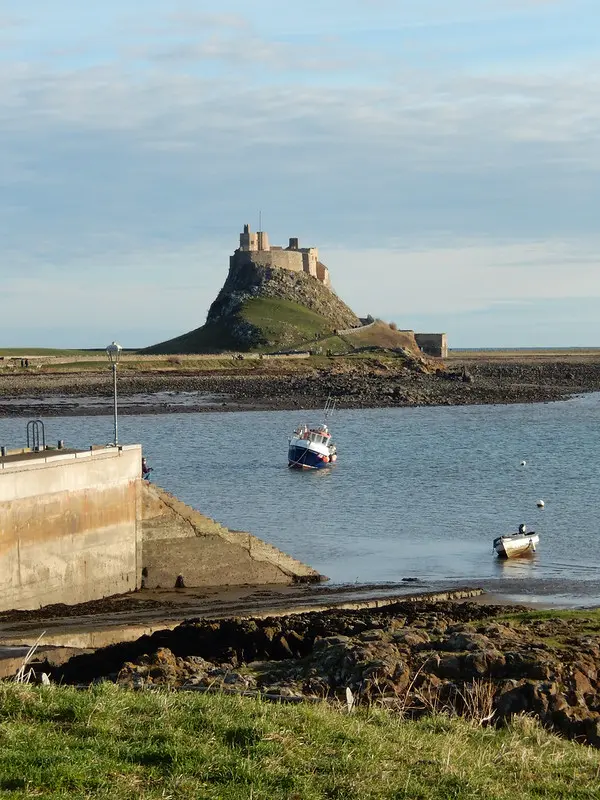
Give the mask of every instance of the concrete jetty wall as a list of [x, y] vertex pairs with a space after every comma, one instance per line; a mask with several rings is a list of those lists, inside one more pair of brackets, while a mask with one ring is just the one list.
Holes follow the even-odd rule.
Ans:
[[323, 580], [316, 571], [248, 533], [229, 530], [160, 489], [141, 480], [141, 449], [139, 445], [78, 451], [49, 451], [22, 453], [0, 458], [0, 611], [33, 609], [56, 603], [76, 604], [142, 588], [173, 588], [182, 583], [187, 587], [286, 584]]
[[66, 453], [48, 451], [0, 460], [0, 609], [30, 609], [54, 603], [74, 604], [136, 589], [141, 579], [140, 477], [141, 465], [141, 449], [138, 444], [121, 448], [108, 448]]
[[326, 579], [315, 570], [249, 533], [230, 530], [200, 513], [154, 485], [144, 484], [142, 491], [143, 583], [146, 588], [174, 588], [179, 580], [185, 587], [284, 584], [319, 581]]

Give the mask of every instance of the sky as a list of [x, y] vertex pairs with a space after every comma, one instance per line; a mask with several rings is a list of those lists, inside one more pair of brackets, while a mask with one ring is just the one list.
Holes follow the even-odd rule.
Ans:
[[262, 225], [275, 245], [299, 236], [301, 246], [317, 246], [339, 296], [361, 316], [373, 315], [422, 332], [447, 332], [450, 347], [600, 346], [600, 44], [600, 5], [597, 0], [305, 0], [300, 5], [272, 0], [222, 0], [218, 5], [199, 0], [27, 0], [0, 0], [0, 346], [101, 347], [116, 338], [126, 348], [148, 345], [199, 327], [223, 282], [243, 224]]

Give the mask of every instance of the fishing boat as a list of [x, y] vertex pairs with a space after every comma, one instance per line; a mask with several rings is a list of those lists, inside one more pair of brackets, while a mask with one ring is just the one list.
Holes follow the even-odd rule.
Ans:
[[[337, 450], [331, 439], [331, 435], [326, 424], [325, 423], [315, 426], [301, 425], [296, 428], [289, 439], [288, 456], [288, 467], [298, 469], [322, 469], [334, 463], [337, 459]], [[325, 421], [334, 410], [335, 402], [328, 399], [325, 408]]]
[[498, 557], [503, 558], [511, 558], [530, 555], [536, 552], [536, 548], [539, 543], [539, 535], [533, 531], [527, 532], [526, 526], [521, 524], [517, 533], [503, 535], [494, 539], [493, 544], [493, 548]]

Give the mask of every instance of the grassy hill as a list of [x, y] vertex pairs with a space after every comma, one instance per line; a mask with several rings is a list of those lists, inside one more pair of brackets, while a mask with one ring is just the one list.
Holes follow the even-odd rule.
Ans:
[[370, 348], [394, 350], [402, 349], [414, 356], [422, 356], [416, 342], [412, 331], [398, 331], [390, 327], [388, 323], [378, 320], [370, 326], [366, 326], [343, 334], [339, 334], [320, 340], [317, 344], [324, 352], [329, 351], [339, 354]]
[[147, 348], [143, 352], [149, 354], [170, 354], [203, 353], [252, 350], [265, 351], [276, 349], [295, 349], [332, 331], [331, 322], [325, 317], [300, 304], [288, 300], [266, 297], [255, 297], [244, 301], [238, 311], [227, 317], [211, 322], [183, 335]]
[[[367, 348], [402, 349], [415, 356], [420, 354], [412, 333], [393, 330], [383, 321], [361, 329], [360, 319], [333, 291], [310, 275], [251, 262], [236, 263], [232, 261], [227, 279], [210, 308], [204, 325], [182, 335], [141, 350], [143, 354], [165, 355], [237, 352], [273, 352], [295, 350], [309, 350], [321, 353], [350, 353]], [[351, 333], [338, 334], [338, 330]]]
[[[302, 305], [288, 300], [265, 297], [258, 297], [245, 300], [238, 312], [226, 319], [210, 322], [195, 330], [141, 351], [147, 354], [163, 354], [214, 353], [245, 350], [268, 352], [276, 350], [309, 350], [325, 354], [329, 352], [335, 354], [351, 353], [367, 348], [376, 348], [393, 350], [402, 349], [414, 356], [421, 355], [411, 331], [395, 331], [385, 322], [377, 321], [371, 326], [341, 335], [334, 331], [330, 320]], [[253, 341], [243, 348], [237, 333], [239, 329], [253, 331]]]
[[308, 274], [266, 266], [252, 262], [231, 265], [226, 281], [210, 307], [205, 325], [171, 340], [154, 345], [142, 352], [153, 354], [197, 353], [235, 351], [259, 351], [296, 349], [308, 342], [333, 333], [335, 329], [349, 328], [360, 324], [358, 317], [333, 291]]

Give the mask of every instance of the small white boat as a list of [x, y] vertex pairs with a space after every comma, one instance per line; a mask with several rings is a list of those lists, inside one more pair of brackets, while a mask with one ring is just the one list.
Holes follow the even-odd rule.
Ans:
[[517, 533], [503, 535], [494, 539], [493, 544], [493, 548], [498, 557], [503, 558], [511, 558], [530, 555], [536, 552], [537, 545], [539, 544], [539, 535], [533, 531], [527, 532], [526, 526], [521, 524]]

